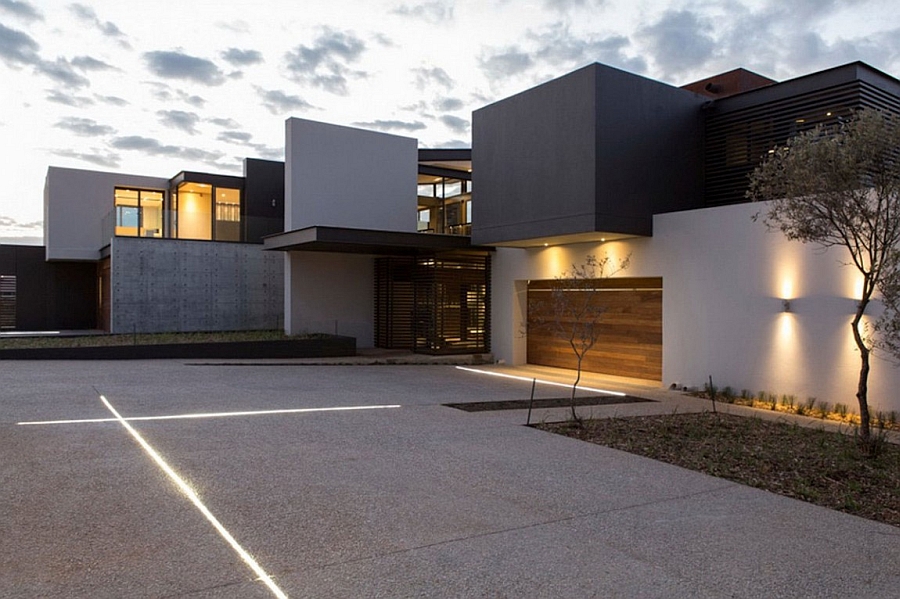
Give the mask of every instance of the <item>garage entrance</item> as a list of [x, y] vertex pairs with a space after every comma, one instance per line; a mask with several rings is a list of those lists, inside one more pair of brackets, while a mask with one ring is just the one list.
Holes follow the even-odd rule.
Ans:
[[[595, 280], [589, 291], [566, 291], [566, 293], [590, 294], [589, 300], [600, 304], [605, 310], [600, 320], [598, 341], [585, 357], [582, 366], [584, 371], [658, 381], [662, 381], [662, 277], [644, 278], [616, 278]], [[577, 360], [568, 340], [552, 327], [538, 323], [554, 322], [552, 296], [555, 280], [529, 281], [527, 298], [528, 310], [527, 361], [531, 364], [574, 369], [577, 365]]]

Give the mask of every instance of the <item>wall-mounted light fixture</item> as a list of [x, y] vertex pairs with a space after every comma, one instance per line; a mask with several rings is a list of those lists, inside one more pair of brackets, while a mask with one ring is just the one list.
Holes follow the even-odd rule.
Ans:
[[791, 301], [788, 299], [782, 299], [782, 311], [785, 312], [791, 312]]

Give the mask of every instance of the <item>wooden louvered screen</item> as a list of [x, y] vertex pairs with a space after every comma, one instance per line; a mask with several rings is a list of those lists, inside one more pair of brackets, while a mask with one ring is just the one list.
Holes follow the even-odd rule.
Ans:
[[414, 258], [404, 257], [388, 257], [375, 259], [375, 345], [382, 348], [397, 349], [414, 349], [413, 325], [414, 292], [412, 274], [415, 264]]
[[[606, 310], [599, 321], [597, 343], [585, 356], [582, 367], [584, 371], [659, 381], [662, 377], [662, 278], [614, 278], [594, 281], [596, 291], [570, 291], [566, 293], [590, 293], [589, 300], [602, 306]], [[556, 280], [529, 281], [528, 288], [528, 312], [527, 361], [532, 364], [573, 369], [577, 367], [577, 359], [569, 343], [569, 339], [552, 325], [556, 320], [550, 295], [555, 287]]]
[[16, 302], [17, 284], [15, 275], [0, 275], [0, 329], [16, 329]]
[[744, 202], [749, 175], [769, 150], [784, 143], [791, 137], [822, 123], [835, 121], [839, 118], [848, 116], [855, 109], [870, 107], [900, 113], [900, 100], [865, 82], [857, 80], [845, 84], [759, 105], [720, 114], [713, 112], [705, 119], [705, 201], [708, 206]]
[[378, 347], [410, 349], [419, 353], [441, 354], [484, 353], [489, 351], [490, 329], [490, 255], [486, 252], [448, 252], [412, 257], [390, 257], [376, 259], [375, 304], [375, 342]]

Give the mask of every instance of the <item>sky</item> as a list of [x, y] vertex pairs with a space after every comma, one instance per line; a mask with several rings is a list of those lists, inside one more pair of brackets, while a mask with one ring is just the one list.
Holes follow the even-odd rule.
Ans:
[[297, 117], [415, 137], [423, 148], [470, 147], [471, 111], [595, 61], [678, 86], [741, 66], [779, 81], [858, 60], [900, 77], [900, 13], [894, 0], [363, 0], [244, 1], [0, 0], [0, 243], [41, 243], [44, 179], [49, 165], [169, 177], [183, 170], [241, 175], [243, 157], [283, 160], [285, 118]]

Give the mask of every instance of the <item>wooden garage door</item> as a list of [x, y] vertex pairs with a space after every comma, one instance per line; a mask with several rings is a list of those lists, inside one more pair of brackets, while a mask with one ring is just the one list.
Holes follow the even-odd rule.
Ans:
[[[662, 278], [613, 278], [593, 281], [595, 291], [568, 291], [567, 293], [591, 294], [591, 300], [606, 308], [600, 320], [598, 341], [585, 357], [583, 367], [584, 371], [662, 381]], [[527, 361], [532, 364], [575, 369], [578, 361], [567, 339], [550, 325], [554, 320], [553, 303], [550, 299], [555, 280], [529, 281], [528, 297]]]

